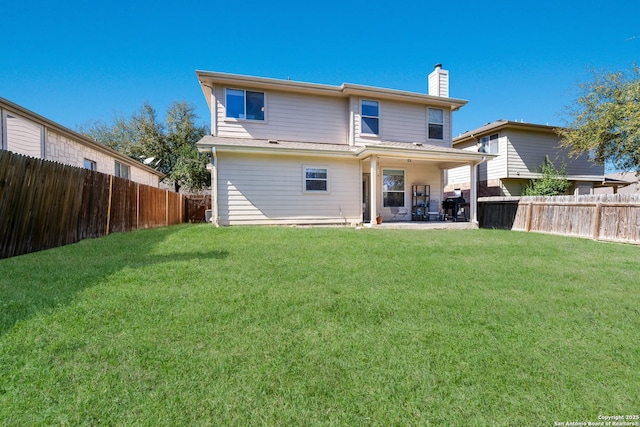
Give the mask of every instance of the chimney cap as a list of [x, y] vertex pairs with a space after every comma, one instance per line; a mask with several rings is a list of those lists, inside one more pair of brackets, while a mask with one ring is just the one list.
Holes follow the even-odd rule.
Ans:
[[442, 68], [442, 64], [440, 63], [436, 63], [438, 64], [435, 64], [434, 68], [436, 69], [440, 69]]

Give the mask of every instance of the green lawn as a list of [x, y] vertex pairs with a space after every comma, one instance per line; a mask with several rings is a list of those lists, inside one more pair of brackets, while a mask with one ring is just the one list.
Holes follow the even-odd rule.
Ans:
[[181, 226], [116, 235], [0, 261], [0, 425], [174, 425], [297, 426], [330, 425], [361, 426], [459, 425], [472, 426], [552, 426], [557, 422], [597, 422], [600, 415], [640, 414], [640, 247], [595, 242], [581, 239], [491, 230], [419, 231], [316, 228]]

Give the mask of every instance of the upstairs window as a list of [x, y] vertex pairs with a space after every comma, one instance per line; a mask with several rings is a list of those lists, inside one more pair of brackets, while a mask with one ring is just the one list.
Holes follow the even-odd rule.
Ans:
[[115, 161], [115, 176], [123, 178], [128, 179], [130, 178], [129, 167], [128, 165]]
[[247, 120], [264, 121], [265, 113], [265, 96], [264, 92], [257, 92], [245, 90], [231, 89], [226, 89], [226, 117]]
[[444, 139], [444, 115], [442, 109], [438, 109], [428, 108], [428, 139]]
[[405, 205], [404, 201], [405, 197], [405, 179], [404, 170], [383, 169], [383, 207], [404, 207]]
[[361, 133], [366, 134], [370, 134], [379, 135], [379, 104], [377, 101], [363, 100], [361, 102]]
[[491, 154], [499, 154], [499, 143], [498, 134], [493, 134], [493, 135], [482, 137], [480, 140], [480, 145], [479, 152]]
[[88, 159], [84, 159], [84, 168], [89, 170], [96, 171], [97, 169], [97, 165], [95, 161]]
[[305, 192], [328, 192], [328, 169], [319, 167], [304, 167], [304, 172]]

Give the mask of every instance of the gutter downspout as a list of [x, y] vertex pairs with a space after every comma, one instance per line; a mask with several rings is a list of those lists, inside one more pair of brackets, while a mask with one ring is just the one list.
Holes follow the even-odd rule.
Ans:
[[218, 162], [217, 155], [215, 147], [211, 147], [212, 159], [212, 167], [211, 174], [212, 186], [211, 190], [212, 194], [212, 224], [217, 227], [219, 227], [218, 189], [217, 184], [217, 174]]

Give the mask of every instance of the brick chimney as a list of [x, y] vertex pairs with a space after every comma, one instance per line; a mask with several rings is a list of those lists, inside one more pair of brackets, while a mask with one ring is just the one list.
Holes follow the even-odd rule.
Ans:
[[449, 97], [449, 72], [442, 69], [442, 64], [436, 64], [432, 73], [429, 74], [428, 79], [428, 94], [434, 96], [445, 97]]

